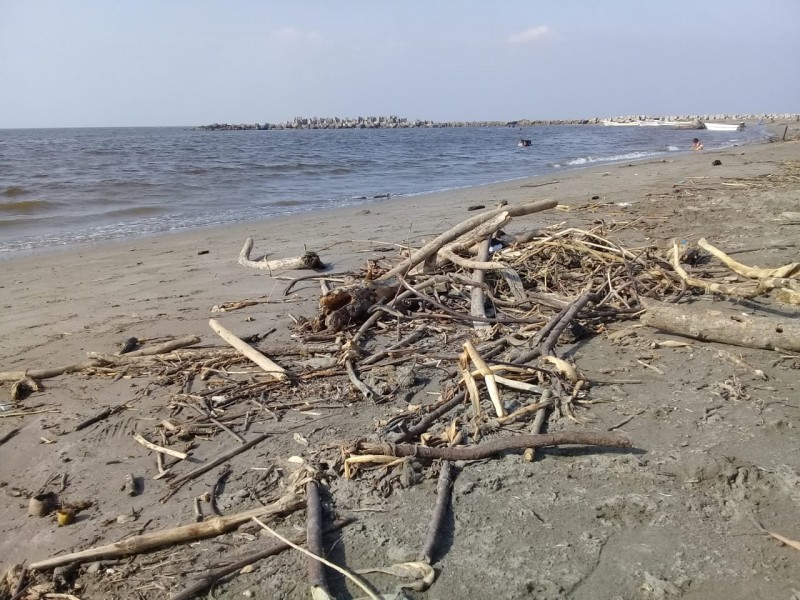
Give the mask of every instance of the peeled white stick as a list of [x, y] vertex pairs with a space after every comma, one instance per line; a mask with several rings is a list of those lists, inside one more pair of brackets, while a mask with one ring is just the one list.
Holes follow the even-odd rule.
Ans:
[[494, 374], [479, 354], [473, 344], [469, 340], [462, 345], [472, 361], [484, 379], [497, 416], [502, 417], [506, 415], [500, 396]]
[[214, 319], [210, 319], [209, 324], [212, 329], [225, 341], [273, 377], [279, 380], [283, 380], [287, 377], [284, 368], [280, 366], [226, 329], [219, 322]]

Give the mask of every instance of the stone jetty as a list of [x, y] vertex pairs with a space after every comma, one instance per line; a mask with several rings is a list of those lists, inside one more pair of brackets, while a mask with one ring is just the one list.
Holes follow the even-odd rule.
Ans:
[[460, 121], [438, 122], [430, 120], [410, 119], [392, 116], [356, 117], [351, 118], [329, 117], [298, 117], [282, 123], [224, 124], [216, 123], [197, 127], [201, 130], [281, 130], [316, 129], [392, 129], [415, 128], [478, 127], [525, 127], [555, 125], [596, 125], [606, 121], [622, 122], [656, 120], [675, 121], [686, 121], [777, 122], [800, 121], [800, 113], [782, 113], [780, 114], [722, 114], [657, 116], [647, 115], [633, 115], [610, 117], [595, 117], [587, 119], [536, 120], [524, 119], [505, 121]]

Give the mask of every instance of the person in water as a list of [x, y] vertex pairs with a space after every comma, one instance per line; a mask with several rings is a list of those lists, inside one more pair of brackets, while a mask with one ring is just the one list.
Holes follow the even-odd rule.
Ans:
[[697, 151], [705, 149], [702, 143], [698, 138], [694, 138], [693, 141], [692, 150]]

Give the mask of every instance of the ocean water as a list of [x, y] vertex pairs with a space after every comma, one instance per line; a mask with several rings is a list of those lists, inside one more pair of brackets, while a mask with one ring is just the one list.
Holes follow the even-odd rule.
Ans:
[[[690, 150], [692, 137], [700, 137], [708, 149], [755, 142], [768, 137], [765, 128], [753, 125], [740, 132], [683, 131], [657, 127], [610, 127], [585, 125], [524, 128], [453, 128], [381, 130], [212, 131], [177, 128], [111, 128], [0, 130], [0, 259], [41, 249], [98, 243], [123, 238], [214, 226], [339, 206], [375, 203], [389, 197], [406, 196], [541, 175], [599, 164], [645, 159]], [[532, 147], [516, 147], [520, 138], [532, 139]]]

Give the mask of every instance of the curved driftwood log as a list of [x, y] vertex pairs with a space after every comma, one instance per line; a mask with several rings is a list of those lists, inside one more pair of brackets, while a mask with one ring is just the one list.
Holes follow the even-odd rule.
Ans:
[[710, 305], [667, 304], [641, 298], [641, 302], [646, 311], [641, 318], [642, 323], [666, 332], [705, 341], [717, 342], [739, 346], [774, 350], [778, 348], [793, 351], [800, 351], [800, 321], [790, 316], [780, 319], [772, 317], [745, 314], [740, 310], [725, 309], [717, 303]]
[[242, 266], [270, 271], [289, 270], [317, 270], [324, 269], [325, 266], [316, 252], [307, 252], [301, 256], [282, 259], [267, 260], [267, 256], [265, 255], [254, 260], [249, 258], [253, 247], [253, 238], [248, 236], [240, 253], [238, 261]]
[[407, 273], [410, 269], [426, 260], [437, 253], [444, 246], [470, 232], [478, 226], [505, 212], [511, 217], [521, 216], [554, 208], [558, 202], [554, 200], [544, 200], [514, 207], [506, 206], [482, 213], [462, 222], [429, 242], [395, 267], [380, 277], [379, 280], [388, 280], [396, 276]]

